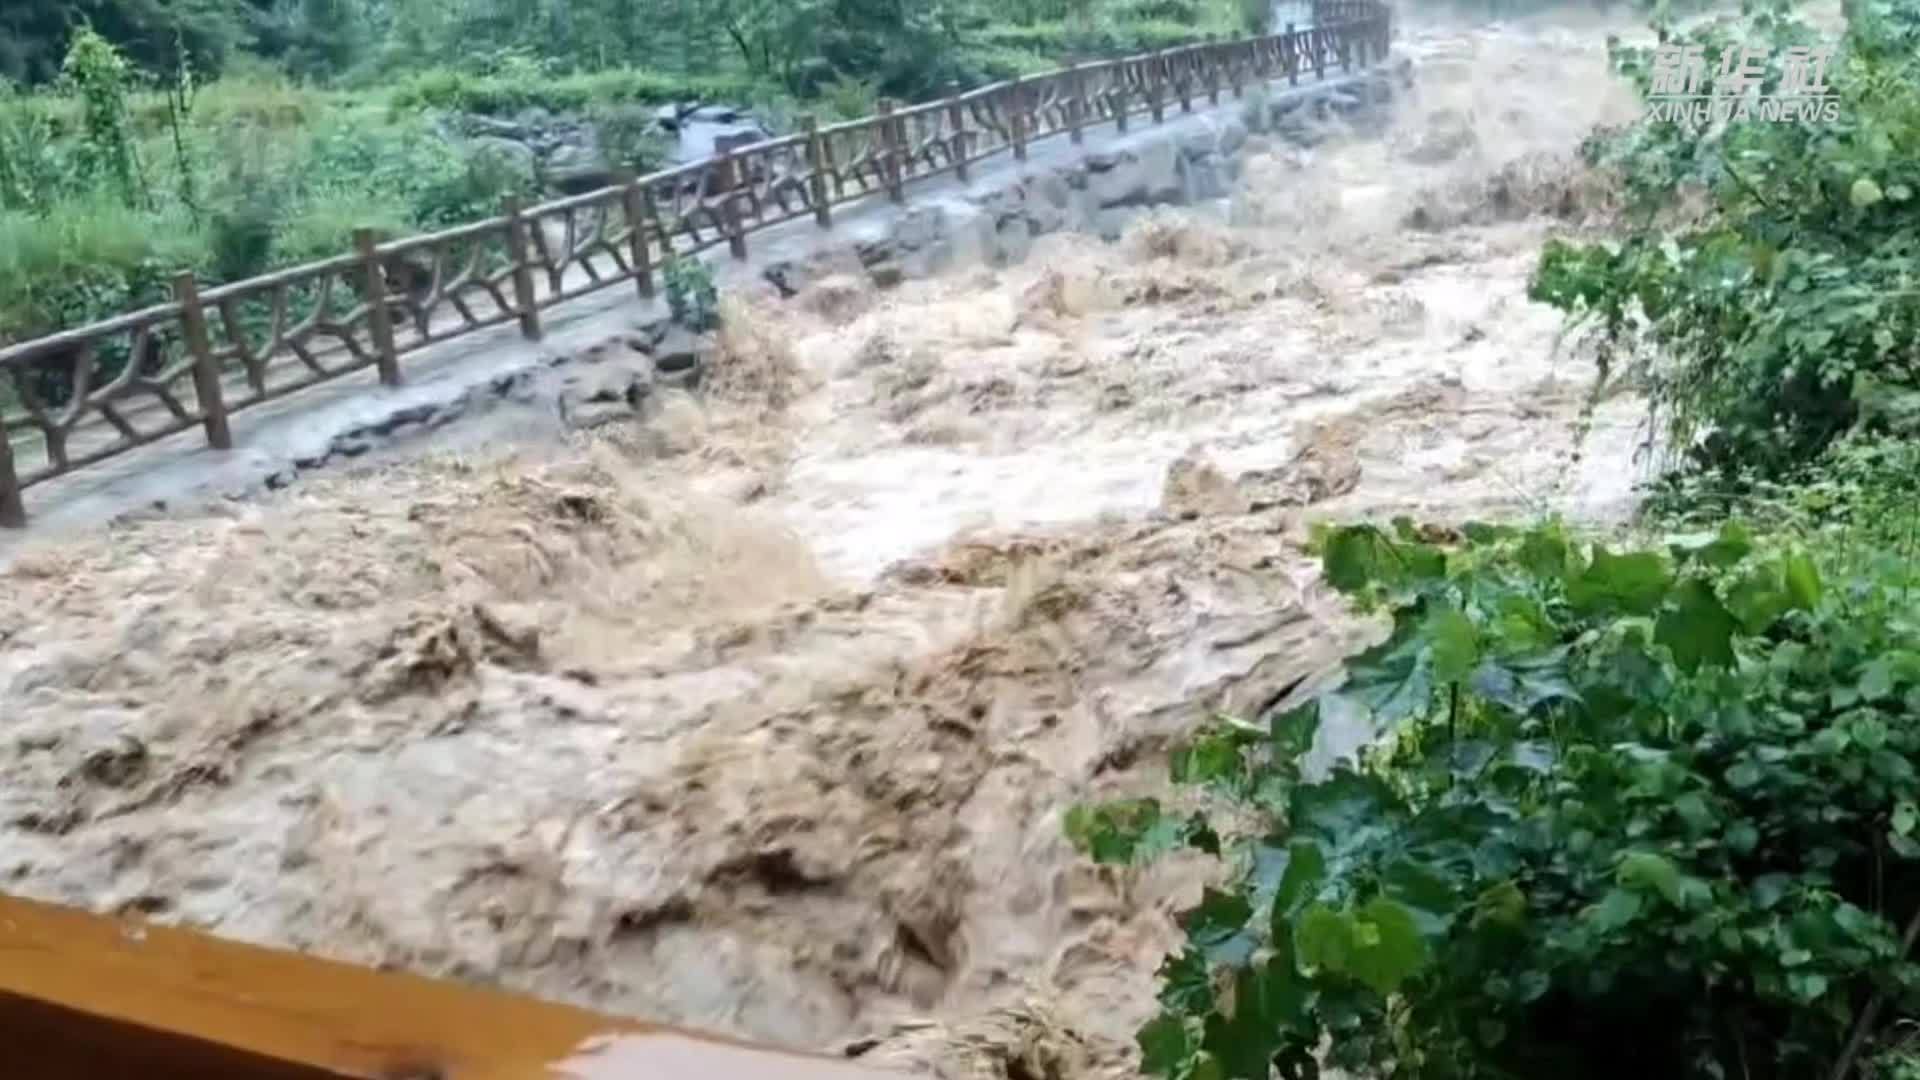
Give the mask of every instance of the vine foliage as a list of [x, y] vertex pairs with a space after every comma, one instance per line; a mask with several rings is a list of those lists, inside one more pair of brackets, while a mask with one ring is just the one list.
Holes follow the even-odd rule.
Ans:
[[[1619, 239], [1601, 243], [1554, 241], [1544, 251], [1530, 294], [1592, 325], [1604, 359], [1628, 358], [1669, 424], [1668, 436], [1692, 463], [1720, 467], [1738, 463], [1776, 473], [1811, 459], [1855, 425], [1920, 407], [1920, 292], [1912, 272], [1920, 241], [1920, 203], [1907, 171], [1920, 150], [1920, 9], [1915, 0], [1870, 0], [1849, 4], [1847, 30], [1841, 41], [1795, 17], [1789, 0], [1747, 0], [1740, 15], [1682, 26], [1662, 18], [1655, 28], [1672, 45], [1701, 47], [1709, 61], [1741, 47], [1770, 60], [1757, 92], [1769, 96], [1785, 91], [1795, 49], [1833, 54], [1815, 72], [1836, 100], [1836, 119], [1792, 124], [1753, 118], [1706, 126], [1656, 117], [1588, 140], [1588, 158], [1617, 177], [1633, 209]], [[1611, 44], [1616, 67], [1646, 94], [1653, 87], [1653, 50]]]
[[[1909, 601], [1912, 568], [1893, 555], [1828, 587], [1814, 557], [1760, 542], [1737, 522], [1635, 551], [1579, 541], [1555, 523], [1526, 529], [1472, 525], [1440, 542], [1405, 522], [1333, 529], [1319, 540], [1325, 578], [1357, 606], [1391, 620], [1386, 640], [1352, 659], [1340, 690], [1254, 723], [1221, 721], [1173, 755], [1173, 780], [1211, 792], [1219, 812], [1179, 817], [1151, 799], [1076, 808], [1067, 832], [1098, 861], [1129, 864], [1181, 846], [1222, 854], [1230, 873], [1183, 916], [1187, 944], [1162, 967], [1161, 1012], [1138, 1033], [1146, 1073], [1175, 1080], [1314, 1078], [1326, 1064], [1386, 1078], [1695, 1076], [1740, 1078], [1839, 1075], [1879, 1044], [1878, 1016], [1912, 1015], [1920, 969], [1907, 953], [1920, 906], [1920, 624]], [[1311, 777], [1299, 765], [1324, 716], [1364, 716], [1382, 737], [1360, 760]]]

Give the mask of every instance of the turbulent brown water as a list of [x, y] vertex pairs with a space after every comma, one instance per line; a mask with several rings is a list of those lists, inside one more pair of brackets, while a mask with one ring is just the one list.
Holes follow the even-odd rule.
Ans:
[[316, 482], [259, 502], [136, 523], [19, 557], [0, 584], [0, 888], [105, 910], [128, 910], [360, 962], [398, 965], [801, 1046], [855, 1046], [866, 1059], [958, 1078], [1125, 1076], [1177, 906], [1196, 893], [1205, 866], [1117, 874], [1084, 865], [1061, 838], [1060, 815], [1077, 800], [1160, 788], [1164, 747], [1214, 708], [1243, 709], [1336, 660], [1358, 635], [1298, 547], [1309, 520], [1400, 513], [1451, 520], [1557, 511], [1605, 519], [1627, 506], [1638, 409], [1625, 397], [1603, 402], [1577, 454], [1573, 432], [1595, 372], [1556, 343], [1557, 317], [1523, 299], [1540, 240], [1601, 206], [1566, 154], [1593, 123], [1628, 107], [1603, 89], [1600, 28], [1412, 33], [1421, 88], [1384, 138], [1253, 150], [1227, 216], [1162, 211], [1116, 244], [1055, 236], [1014, 269], [976, 269], [878, 294], [830, 278], [791, 304], [737, 303], [705, 397], [673, 399], [654, 424], [579, 441], [428, 458]]

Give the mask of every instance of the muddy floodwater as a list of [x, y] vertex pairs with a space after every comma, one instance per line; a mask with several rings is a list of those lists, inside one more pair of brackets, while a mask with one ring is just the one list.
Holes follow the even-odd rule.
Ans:
[[700, 397], [672, 396], [651, 423], [589, 436], [438, 454], [320, 478], [260, 500], [142, 520], [21, 555], [0, 580], [0, 889], [107, 911], [138, 911], [246, 940], [491, 983], [551, 997], [963, 1078], [1128, 1076], [1135, 1028], [1152, 1011], [1153, 971], [1208, 869], [1188, 863], [1120, 874], [1085, 865], [1062, 839], [1061, 816], [1077, 800], [1161, 789], [1165, 747], [1215, 709], [1248, 710], [1296, 678], [1326, 669], [1367, 630], [1342, 614], [1299, 546], [1311, 521], [1406, 513], [1425, 518], [1617, 517], [1629, 507], [1642, 411], [1629, 394], [1603, 397], [1577, 442], [1595, 365], [1558, 341], [1559, 317], [1524, 298], [1540, 242], [1599, 212], [1600, 192], [1569, 155], [1594, 122], [1633, 114], [1604, 76], [1604, 28], [1597, 25], [1406, 31], [1419, 85], [1385, 133], [1300, 148], [1253, 137], [1240, 190], [1226, 205], [1155, 212], [1114, 243], [1048, 236], [1021, 266], [967, 269], [880, 293], [830, 275], [791, 302], [732, 301], [721, 355]]

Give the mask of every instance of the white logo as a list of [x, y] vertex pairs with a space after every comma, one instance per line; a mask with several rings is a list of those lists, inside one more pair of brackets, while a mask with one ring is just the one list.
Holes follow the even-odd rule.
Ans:
[[1778, 57], [1781, 75], [1777, 88], [1769, 94], [1763, 86], [1770, 67], [1766, 50], [1751, 46], [1729, 46], [1721, 51], [1710, 80], [1707, 49], [1701, 45], [1662, 44], [1655, 49], [1648, 98], [1647, 120], [1703, 125], [1718, 121], [1831, 122], [1838, 119], [1839, 98], [1826, 85], [1827, 67], [1832, 57], [1832, 49], [1797, 46], [1785, 49]]

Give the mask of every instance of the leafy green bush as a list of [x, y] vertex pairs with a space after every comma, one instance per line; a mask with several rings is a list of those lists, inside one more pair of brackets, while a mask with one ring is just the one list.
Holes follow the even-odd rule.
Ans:
[[719, 322], [718, 292], [710, 270], [700, 259], [689, 257], [674, 257], [667, 262], [663, 272], [665, 289], [672, 320], [697, 333], [713, 329]]
[[[1906, 172], [1920, 152], [1920, 61], [1916, 57], [1920, 4], [1899, 0], [1855, 7], [1840, 52], [1827, 69], [1838, 100], [1836, 119], [1801, 124], [1754, 118], [1704, 132], [1673, 121], [1647, 121], [1590, 142], [1591, 158], [1616, 173], [1635, 203], [1637, 222], [1618, 243], [1552, 243], [1543, 254], [1531, 294], [1589, 322], [1604, 347], [1603, 358], [1628, 358], [1643, 375], [1672, 439], [1697, 463], [1721, 467], [1740, 462], [1776, 472], [1808, 460], [1874, 408], [1920, 389], [1912, 344], [1920, 327], [1920, 294], [1910, 287], [1912, 253], [1920, 242], [1920, 205]], [[1747, 19], [1707, 21], [1686, 31], [1661, 23], [1677, 43], [1698, 43], [1714, 58], [1728, 45], [1753, 45], [1773, 59], [1762, 86], [1775, 92], [1784, 78], [1787, 49], [1830, 43], [1822, 32], [1794, 18], [1784, 0], [1769, 0]], [[1644, 91], [1651, 83], [1651, 56], [1616, 44], [1617, 63]], [[1689, 189], [1705, 195], [1705, 206], [1682, 217], [1655, 217]]]
[[641, 173], [651, 171], [665, 161], [668, 151], [667, 141], [650, 113], [632, 106], [596, 106], [589, 111], [589, 118], [595, 129], [598, 144], [609, 163], [616, 167], [629, 168]]
[[1123, 23], [1043, 23], [1021, 26], [990, 27], [980, 34], [980, 43], [983, 48], [1017, 50], [1046, 58], [1048, 70], [1058, 68], [1066, 56], [1105, 57], [1120, 56], [1191, 44], [1205, 39], [1207, 32], [1190, 24], [1161, 20], [1142, 19]]
[[97, 311], [123, 312], [165, 299], [167, 277], [200, 250], [199, 238], [191, 222], [175, 217], [156, 229], [143, 214], [129, 210], [110, 197], [58, 203], [46, 215], [0, 210], [0, 340], [24, 340], [70, 324]]
[[399, 85], [389, 98], [394, 108], [404, 110], [435, 108], [494, 115], [515, 113], [534, 106], [554, 111], [577, 111], [596, 104], [657, 104], [690, 100], [739, 100], [751, 96], [755, 84], [749, 79], [725, 75], [682, 76], [635, 68], [626, 68], [553, 77], [525, 72], [479, 76], [443, 67], [414, 75]]
[[877, 114], [878, 90], [871, 83], [846, 76], [839, 76], [820, 87], [819, 97], [825, 122], [857, 120]]
[[[1068, 823], [1077, 843], [1107, 861], [1136, 860], [1173, 845], [1228, 852], [1235, 873], [1183, 917], [1189, 943], [1163, 967], [1162, 1012], [1139, 1033], [1148, 1073], [1185, 1080], [1317, 1076], [1323, 1046], [1329, 1063], [1374, 1077], [1824, 1076], [1874, 1043], [1877, 1016], [1910, 1015], [1920, 993], [1920, 965], [1905, 954], [1920, 913], [1920, 630], [1912, 614], [1916, 566], [1896, 553], [1872, 553], [1830, 586], [1808, 554], [1759, 545], [1740, 526], [1670, 538], [1658, 549], [1616, 551], [1577, 540], [1555, 524], [1526, 530], [1470, 525], [1458, 543], [1398, 521], [1392, 534], [1361, 525], [1322, 536], [1325, 578], [1362, 608], [1391, 616], [1387, 640], [1350, 661], [1348, 683], [1333, 695], [1253, 724], [1227, 722], [1173, 755], [1173, 779], [1218, 793], [1260, 827], [1232, 833], [1206, 815], [1177, 821], [1151, 801], [1079, 810]], [[1384, 739], [1357, 764], [1307, 779], [1298, 765], [1333, 697], [1371, 717]]]
[[73, 170], [69, 150], [58, 141], [58, 130], [46, 97], [25, 97], [4, 80], [0, 80], [0, 209], [27, 209], [58, 197], [70, 188]]
[[1775, 477], [1752, 470], [1670, 474], [1652, 485], [1642, 511], [1650, 518], [1681, 528], [1701, 528], [1731, 516], [1767, 521], [1769, 533], [1825, 549], [1831, 558], [1884, 549], [1916, 551], [1913, 478], [1920, 475], [1920, 443], [1911, 431], [1887, 434], [1857, 432], [1828, 447], [1818, 459]]
[[511, 194], [529, 194], [532, 178], [516, 176], [503, 162], [484, 156], [468, 156], [417, 120], [372, 125], [350, 116], [339, 116], [314, 128], [306, 145], [298, 151], [297, 166], [308, 199], [336, 201], [344, 197], [365, 203], [371, 196], [395, 208], [389, 215], [421, 228], [443, 228], [483, 219], [497, 213], [502, 199]]

